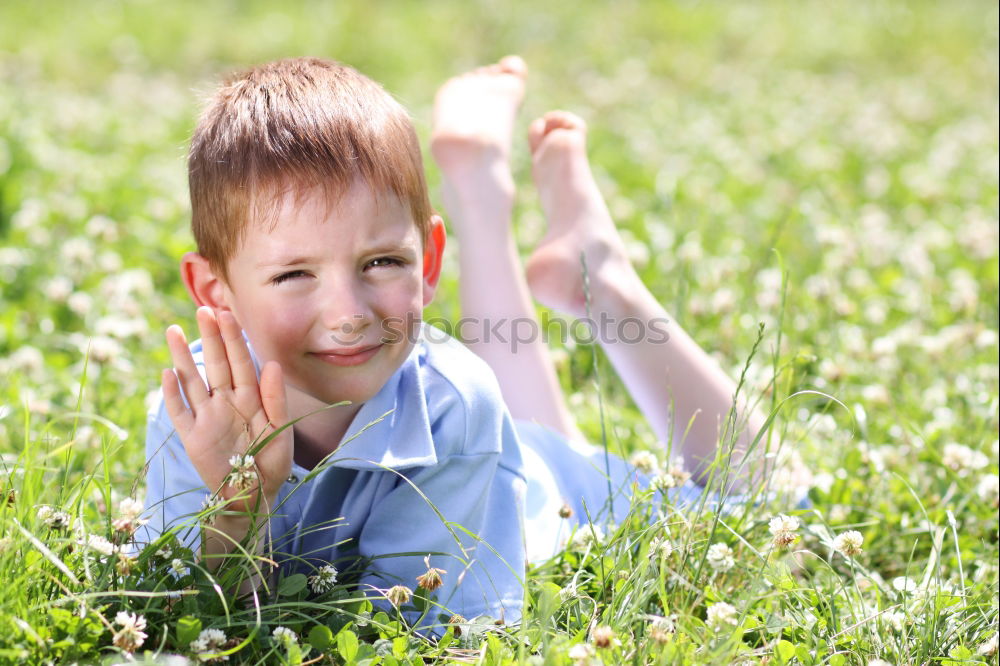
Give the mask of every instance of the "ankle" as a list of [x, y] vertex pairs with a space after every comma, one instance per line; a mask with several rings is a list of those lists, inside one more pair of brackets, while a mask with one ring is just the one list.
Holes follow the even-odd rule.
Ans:
[[468, 157], [456, 163], [439, 163], [443, 178], [453, 183], [457, 186], [470, 187], [484, 187], [497, 186], [513, 188], [514, 184], [509, 157], [503, 152], [495, 151], [483, 151], [476, 155]]
[[631, 313], [647, 311], [649, 305], [645, 301], [649, 294], [638, 275], [627, 261], [623, 263], [612, 261], [590, 274], [590, 287], [592, 307], [595, 311], [605, 312], [613, 316], [625, 316]]
[[444, 198], [449, 209], [455, 206], [458, 211], [485, 210], [504, 212], [509, 215], [512, 210], [515, 196], [515, 183], [506, 163], [495, 163], [482, 168], [469, 169], [453, 174], [445, 174], [442, 182]]

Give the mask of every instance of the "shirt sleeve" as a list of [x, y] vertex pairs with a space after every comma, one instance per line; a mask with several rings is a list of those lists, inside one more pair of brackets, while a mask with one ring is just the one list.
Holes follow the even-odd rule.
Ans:
[[204, 501], [209, 493], [187, 454], [165, 409], [161, 394], [155, 406], [147, 416], [146, 451], [147, 466], [146, 477], [147, 488], [146, 505], [146, 516], [150, 522], [144, 526], [145, 536], [140, 532], [139, 537], [145, 537], [146, 542], [152, 542], [171, 527], [188, 526], [179, 530], [177, 535], [183, 546], [198, 550], [200, 532], [195, 515], [201, 511]]
[[423, 558], [429, 554], [430, 565], [445, 570], [442, 587], [433, 594], [439, 607], [428, 613], [424, 624], [435, 624], [440, 616], [460, 615], [468, 619], [485, 615], [511, 623], [519, 621], [523, 604], [523, 581], [525, 562], [522, 519], [525, 490], [515, 427], [502, 401], [473, 404], [464, 396], [432, 426], [437, 449], [454, 451], [435, 465], [402, 472], [395, 488], [375, 505], [359, 537], [359, 552], [372, 563], [361, 585], [383, 589], [400, 584], [416, 589], [416, 578], [428, 570]]

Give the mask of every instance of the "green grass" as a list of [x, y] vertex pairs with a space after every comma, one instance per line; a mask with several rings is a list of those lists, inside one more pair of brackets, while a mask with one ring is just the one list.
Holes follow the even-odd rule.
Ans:
[[[996, 3], [572, 3], [408, 2], [277, 3], [7, 2], [0, 9], [0, 486], [8, 499], [0, 508], [0, 663], [121, 661], [112, 641], [116, 613], [125, 609], [145, 616], [148, 651], [184, 655], [202, 628], [222, 628], [234, 662], [420, 663], [422, 658], [465, 659], [479, 663], [844, 663], [997, 663], [979, 647], [997, 635], [998, 295], [998, 58]], [[707, 510], [681, 513], [637, 499], [634, 518], [588, 546], [576, 545], [528, 573], [526, 621], [516, 630], [479, 622], [437, 644], [421, 639], [390, 615], [374, 616], [348, 585], [314, 599], [293, 579], [270, 591], [256, 608], [235, 606], [182, 550], [186, 576], [170, 574], [171, 563], [147, 549], [127, 572], [78, 542], [93, 534], [111, 538], [119, 500], [141, 494], [145, 401], [169, 359], [161, 331], [174, 321], [193, 331], [193, 309], [177, 276], [177, 261], [191, 247], [183, 154], [201, 96], [228, 70], [275, 57], [310, 54], [342, 59], [382, 82], [410, 108], [425, 139], [434, 89], [446, 77], [509, 52], [522, 53], [533, 69], [522, 124], [551, 107], [575, 110], [591, 125], [591, 153], [602, 188], [651, 289], [692, 335], [738, 377], [746, 365], [745, 390], [770, 406], [801, 390], [822, 391], [789, 399], [776, 418], [772, 442], [790, 454], [785, 466], [809, 481], [812, 509], [797, 512], [799, 540], [789, 548], [773, 548], [767, 522], [782, 506], [748, 505], [722, 517]], [[649, 429], [611, 372], [598, 364], [608, 439], [628, 452], [657, 448]], [[598, 442], [602, 431], [590, 351], [560, 350], [560, 377], [586, 432]], [[519, 240], [527, 251], [543, 230], [522, 144], [517, 150]], [[429, 316], [458, 317], [454, 254], [449, 252], [450, 271]], [[832, 551], [832, 538], [850, 529], [863, 534], [863, 552], [851, 558]], [[51, 530], [37, 515], [42, 504], [70, 514], [71, 528]], [[707, 554], [715, 542], [732, 548], [733, 568], [713, 570]], [[708, 609], [721, 601], [734, 606], [734, 623], [708, 626]], [[301, 640], [285, 643], [270, 634], [275, 625], [291, 627]], [[238, 560], [219, 577], [240, 575]]]

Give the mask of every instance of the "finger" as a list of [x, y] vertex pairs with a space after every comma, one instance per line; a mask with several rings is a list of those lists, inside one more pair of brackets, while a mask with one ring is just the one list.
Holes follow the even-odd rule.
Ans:
[[167, 328], [166, 335], [168, 346], [180, 384], [189, 403], [195, 411], [202, 404], [208, 399], [207, 389], [197, 369], [182, 329], [175, 324]]
[[210, 307], [204, 306], [197, 309], [197, 319], [202, 343], [204, 364], [209, 387], [208, 392], [210, 396], [215, 389], [232, 389], [232, 378], [225, 345], [214, 313]]
[[260, 394], [263, 408], [270, 424], [275, 428], [279, 428], [287, 422], [287, 399], [282, 370], [280, 364], [274, 361], [268, 361], [262, 370], [260, 386]]
[[225, 311], [218, 313], [217, 319], [228, 359], [234, 388], [245, 387], [257, 387], [258, 383], [256, 370], [239, 325], [232, 313]]
[[173, 370], [164, 369], [161, 374], [161, 385], [165, 409], [178, 433], [187, 433], [194, 424], [193, 415], [184, 403], [177, 377]]

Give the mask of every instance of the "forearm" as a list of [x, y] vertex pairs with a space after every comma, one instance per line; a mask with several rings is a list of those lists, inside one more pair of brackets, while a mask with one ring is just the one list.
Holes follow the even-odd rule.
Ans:
[[253, 515], [245, 513], [230, 513], [220, 512], [216, 517], [212, 524], [203, 524], [201, 558], [207, 569], [212, 572], [216, 572], [225, 561], [232, 559], [242, 560], [240, 564], [248, 564], [253, 573], [242, 580], [239, 586], [240, 596], [250, 594], [259, 586], [262, 579], [262, 557], [265, 547], [268, 518], [266, 514], [260, 515]]

